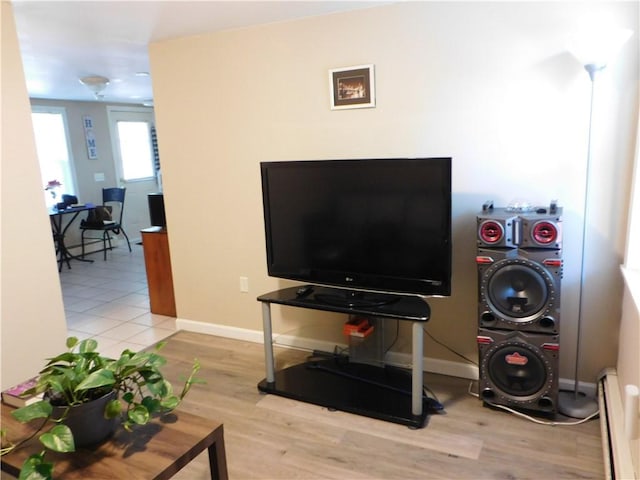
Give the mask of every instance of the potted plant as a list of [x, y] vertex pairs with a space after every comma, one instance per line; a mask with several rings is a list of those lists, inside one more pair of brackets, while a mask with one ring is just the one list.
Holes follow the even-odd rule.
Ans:
[[[26, 393], [44, 393], [43, 400], [12, 411], [12, 416], [20, 422], [25, 423], [37, 419], [43, 419], [42, 425], [30, 437], [14, 442], [8, 442], [6, 432], [2, 431], [3, 446], [0, 454], [4, 456], [45, 429], [39, 438], [44, 447], [41, 453], [30, 456], [23, 464], [19, 479], [52, 479], [53, 463], [45, 461], [46, 450], [61, 452], [73, 452], [78, 447], [99, 443], [112, 434], [119, 421], [125, 429], [130, 430], [136, 425], [143, 425], [149, 422], [155, 415], [165, 413], [176, 408], [194, 383], [199, 381], [194, 377], [200, 366], [196, 359], [180, 393], [175, 395], [171, 384], [163, 375], [160, 369], [167, 360], [157, 353], [166, 343], [161, 341], [152, 351], [133, 352], [127, 349], [116, 360], [103, 356], [97, 351], [98, 343], [93, 339], [80, 340], [70, 336], [66, 341], [67, 351], [49, 360], [39, 375], [36, 386]], [[87, 420], [86, 415], [95, 415], [96, 418]]]

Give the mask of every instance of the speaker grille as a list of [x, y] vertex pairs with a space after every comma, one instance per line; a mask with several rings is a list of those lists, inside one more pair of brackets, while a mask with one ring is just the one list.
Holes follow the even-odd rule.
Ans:
[[558, 230], [555, 224], [547, 221], [540, 221], [534, 224], [531, 235], [533, 240], [538, 244], [543, 245], [549, 245], [554, 243], [558, 238]]
[[480, 364], [480, 390], [482, 399], [492, 404], [509, 405], [545, 412], [555, 412], [558, 389], [558, 336], [503, 330], [479, 329], [478, 341]]
[[541, 265], [523, 258], [513, 258], [498, 261], [487, 270], [481, 282], [481, 294], [485, 299], [490, 309], [501, 314], [505, 319], [515, 322], [529, 322], [541, 316], [555, 298], [554, 283], [548, 271]]
[[547, 382], [546, 369], [541, 357], [523, 346], [504, 346], [495, 350], [490, 356], [487, 364], [490, 377], [496, 388], [509, 395], [527, 397], [533, 395], [541, 390]]
[[499, 222], [491, 220], [486, 220], [480, 224], [478, 234], [480, 238], [485, 244], [492, 245], [498, 243], [503, 239], [504, 235], [504, 230], [503, 226]]

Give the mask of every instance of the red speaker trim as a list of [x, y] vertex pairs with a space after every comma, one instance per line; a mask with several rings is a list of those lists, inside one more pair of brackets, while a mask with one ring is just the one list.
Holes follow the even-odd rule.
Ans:
[[555, 224], [551, 222], [545, 221], [540, 221], [535, 223], [531, 232], [532, 239], [537, 243], [541, 245], [548, 245], [554, 242], [558, 239], [558, 230]]
[[503, 239], [505, 233], [503, 226], [499, 222], [492, 220], [484, 220], [480, 225], [478, 232], [479, 237], [484, 243], [489, 244], [495, 244], [499, 242]]

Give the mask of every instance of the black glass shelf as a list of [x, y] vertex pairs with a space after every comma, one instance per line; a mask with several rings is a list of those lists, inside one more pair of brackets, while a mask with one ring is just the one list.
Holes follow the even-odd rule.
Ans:
[[365, 364], [351, 363], [344, 359], [327, 358], [318, 360], [312, 360], [277, 371], [273, 384], [263, 380], [257, 385], [260, 391], [336, 410], [370, 417], [415, 428], [424, 428], [429, 414], [434, 413], [429, 399], [424, 396], [422, 413], [416, 416], [411, 413], [412, 400], [411, 395], [411, 372], [394, 367], [379, 367]]
[[413, 321], [428, 321], [430, 317], [430, 308], [426, 301], [420, 297], [414, 296], [383, 294], [362, 294], [354, 291], [318, 286], [311, 286], [311, 290], [303, 295], [297, 294], [301, 287], [292, 287], [268, 293], [259, 297], [257, 301], [312, 309], [351, 314], [356, 314]]

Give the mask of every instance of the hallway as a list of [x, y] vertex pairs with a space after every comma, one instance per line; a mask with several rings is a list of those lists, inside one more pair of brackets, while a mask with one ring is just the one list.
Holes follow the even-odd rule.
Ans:
[[64, 266], [60, 274], [60, 278], [67, 322], [68, 334], [82, 339], [91, 337], [97, 340], [101, 352], [113, 356], [118, 355], [125, 349], [139, 350], [160, 341], [175, 332], [175, 318], [153, 314], [149, 310], [149, 301], [142, 245], [132, 244], [133, 252], [129, 253], [126, 247], [118, 247], [107, 253], [107, 261], [102, 260], [102, 253], [90, 255], [94, 262], [88, 263], [72, 261], [70, 270]]

